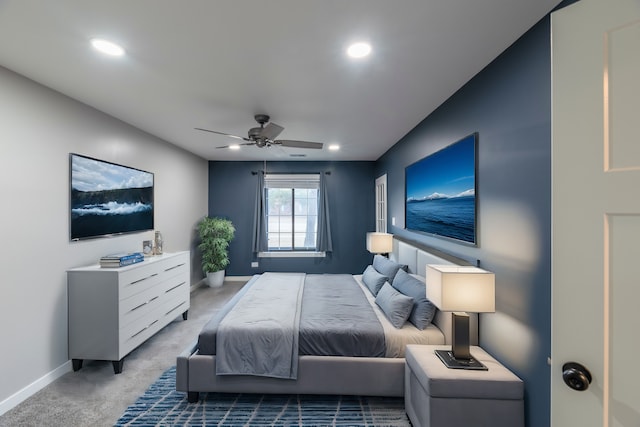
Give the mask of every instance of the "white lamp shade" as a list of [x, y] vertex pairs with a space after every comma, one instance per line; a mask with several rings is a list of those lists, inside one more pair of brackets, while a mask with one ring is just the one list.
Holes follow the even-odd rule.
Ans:
[[392, 234], [376, 232], [369, 232], [366, 236], [366, 247], [369, 252], [377, 254], [386, 253], [392, 252], [393, 248], [393, 236]]
[[478, 313], [483, 312], [495, 312], [495, 274], [479, 268], [468, 266], [436, 265], [426, 265], [427, 298], [431, 301], [442, 311], [461, 311]]

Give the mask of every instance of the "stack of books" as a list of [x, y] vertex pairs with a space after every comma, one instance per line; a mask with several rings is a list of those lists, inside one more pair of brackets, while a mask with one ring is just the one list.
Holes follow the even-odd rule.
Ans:
[[121, 253], [113, 254], [101, 257], [100, 262], [100, 266], [106, 268], [114, 268], [121, 267], [144, 261], [144, 254], [140, 252], [134, 252], [130, 253]]

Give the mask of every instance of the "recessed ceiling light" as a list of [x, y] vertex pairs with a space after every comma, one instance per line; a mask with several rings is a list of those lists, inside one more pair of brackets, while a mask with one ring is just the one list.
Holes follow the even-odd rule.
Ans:
[[334, 151], [338, 151], [340, 148], [341, 147], [337, 144], [332, 144], [328, 146], [329, 150]]
[[240, 149], [240, 145], [236, 144], [231, 144], [233, 145], [229, 145], [229, 149], [234, 150], [238, 150]]
[[363, 42], [359, 42], [353, 44], [348, 47], [347, 52], [348, 55], [353, 58], [362, 58], [368, 56], [371, 52], [371, 46], [367, 43]]
[[92, 46], [97, 50], [103, 53], [113, 56], [121, 56], [125, 53], [124, 49], [120, 46], [112, 42], [102, 39], [92, 39], [91, 42]]

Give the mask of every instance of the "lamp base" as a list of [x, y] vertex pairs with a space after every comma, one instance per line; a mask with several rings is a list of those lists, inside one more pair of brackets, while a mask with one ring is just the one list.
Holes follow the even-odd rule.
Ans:
[[437, 355], [447, 368], [454, 369], [477, 370], [489, 370], [486, 366], [477, 360], [472, 357], [468, 358], [470, 359], [455, 358], [451, 350], [435, 350], [435, 354]]

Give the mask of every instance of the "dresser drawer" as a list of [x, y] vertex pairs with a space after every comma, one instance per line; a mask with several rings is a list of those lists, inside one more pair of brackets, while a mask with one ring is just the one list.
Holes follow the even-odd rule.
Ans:
[[190, 298], [189, 287], [182, 284], [180, 288], [174, 288], [171, 292], [166, 294], [162, 304], [164, 311], [164, 316], [170, 316], [172, 320], [179, 314], [188, 310], [190, 306], [189, 296]]
[[145, 264], [148, 261], [144, 261], [139, 267], [126, 270], [121, 272], [119, 276], [119, 299], [123, 300], [152, 287], [157, 285], [162, 280], [161, 276], [162, 270], [158, 270], [158, 265], [152, 262]]
[[123, 357], [160, 330], [166, 323], [160, 323], [163, 318], [162, 308], [164, 307], [158, 306], [144, 317], [140, 318], [121, 329], [119, 335], [120, 358]]
[[154, 286], [132, 296], [126, 299], [120, 301], [119, 307], [119, 328], [121, 329], [136, 320], [146, 315], [152, 311], [162, 303], [161, 300], [165, 293], [161, 286]]

